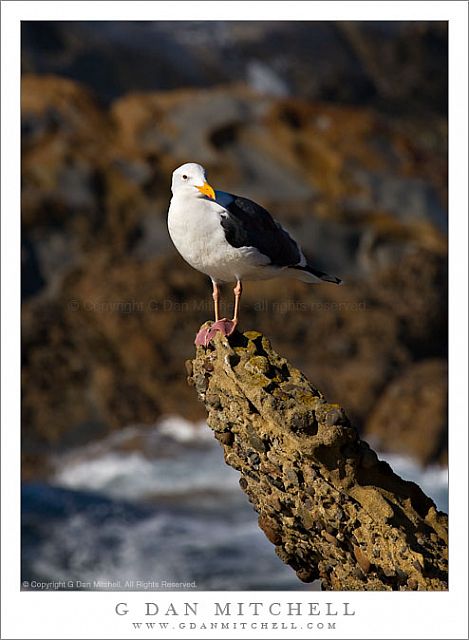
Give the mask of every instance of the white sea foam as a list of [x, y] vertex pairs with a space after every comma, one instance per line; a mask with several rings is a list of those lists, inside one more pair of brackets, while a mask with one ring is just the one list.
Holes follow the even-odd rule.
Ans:
[[[57, 460], [54, 484], [68, 488], [96, 491], [110, 497], [131, 500], [142, 500], [164, 496], [183, 496], [195, 492], [209, 492], [230, 493], [238, 491], [238, 474], [224, 463], [219, 446], [214, 439], [211, 431], [204, 422], [193, 423], [178, 416], [166, 416], [153, 427], [129, 427], [113, 434], [101, 441], [75, 450]], [[435, 501], [439, 509], [446, 511], [448, 506], [448, 468], [433, 466], [423, 468], [410, 457], [389, 453], [379, 453], [380, 459], [387, 461], [396, 473], [405, 479], [414, 481]], [[141, 440], [141, 449], [130, 450], [126, 445], [137, 439]]]
[[213, 441], [213, 434], [204, 421], [194, 423], [176, 415], [162, 417], [157, 426], [158, 432], [162, 435], [183, 443], [187, 443], [203, 441]]
[[[196, 581], [198, 589], [317, 589], [318, 585], [301, 585], [292, 570], [275, 558], [271, 545], [259, 529], [256, 515], [238, 486], [239, 474], [224, 463], [221, 449], [206, 424], [189, 422], [176, 416], [169, 416], [153, 427], [135, 426], [120, 431], [99, 442], [75, 450], [56, 460], [55, 486], [99, 494], [117, 502], [103, 503], [97, 516], [91, 500], [88, 507], [81, 506], [48, 525], [29, 560], [32, 573], [57, 579], [89, 581]], [[441, 509], [447, 509], [447, 470], [439, 467], [421, 468], [410, 458], [393, 454], [380, 454], [402, 478], [416, 481]], [[30, 515], [39, 531], [43, 528], [42, 511]], [[132, 516], [132, 509], [144, 509], [138, 517]], [[120, 505], [115, 513], [112, 504]]]
[[[174, 416], [168, 416], [154, 427], [130, 427], [97, 443], [77, 449], [55, 460], [54, 484], [65, 488], [95, 491], [112, 498], [128, 500], [145, 500], [172, 496], [180, 498], [195, 493], [227, 493], [239, 491], [236, 472], [224, 464], [219, 446], [205, 423], [193, 423]], [[142, 450], [125, 450], [125, 444], [140, 439]]]
[[[318, 587], [299, 583], [293, 571], [276, 558], [271, 545], [259, 529], [256, 514], [239, 488], [237, 472], [225, 465], [221, 449], [206, 424], [196, 424], [171, 416], [164, 419], [154, 427], [130, 427], [99, 442], [79, 449], [57, 460], [53, 484], [61, 488], [93, 492], [120, 502], [116, 515], [111, 507], [101, 506], [98, 519], [93, 513], [93, 505], [73, 512], [50, 527], [31, 559], [32, 571], [38, 575], [53, 576], [55, 580], [112, 581], [120, 580], [196, 582], [198, 589], [313, 589]], [[148, 510], [136, 519], [125, 515], [127, 507], [122, 500]], [[128, 450], [137, 443], [142, 449]]]
[[237, 521], [227, 518], [209, 519], [202, 513], [189, 518], [186, 514], [161, 511], [130, 525], [123, 520], [108, 519], [97, 525], [86, 512], [77, 513], [53, 526], [35, 554], [31, 565], [35, 575], [52, 577], [56, 580], [119, 582], [123, 588], [126, 581], [175, 582], [195, 582], [197, 589], [233, 590], [242, 589], [310, 589], [314, 587], [300, 584], [292, 570], [275, 558], [271, 545], [259, 531], [256, 523], [247, 506], [238, 513]]

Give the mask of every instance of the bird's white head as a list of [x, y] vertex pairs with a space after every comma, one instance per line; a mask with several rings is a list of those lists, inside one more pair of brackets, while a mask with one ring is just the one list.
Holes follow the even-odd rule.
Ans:
[[172, 175], [172, 184], [171, 188], [174, 196], [177, 192], [190, 194], [215, 199], [215, 193], [212, 187], [207, 183], [206, 178], [205, 169], [200, 165], [196, 163], [186, 163], [176, 169]]

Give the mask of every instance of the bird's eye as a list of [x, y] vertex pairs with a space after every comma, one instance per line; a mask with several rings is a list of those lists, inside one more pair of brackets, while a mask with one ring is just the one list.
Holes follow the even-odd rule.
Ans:
[[183, 175], [182, 178], [185, 180], [187, 180], [188, 176], [187, 175]]

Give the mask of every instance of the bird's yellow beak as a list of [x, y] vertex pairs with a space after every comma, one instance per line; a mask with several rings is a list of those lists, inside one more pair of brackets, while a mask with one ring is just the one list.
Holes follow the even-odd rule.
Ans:
[[197, 189], [204, 195], [210, 198], [215, 200], [215, 192], [213, 188], [206, 182], [205, 181], [203, 186], [197, 186]]

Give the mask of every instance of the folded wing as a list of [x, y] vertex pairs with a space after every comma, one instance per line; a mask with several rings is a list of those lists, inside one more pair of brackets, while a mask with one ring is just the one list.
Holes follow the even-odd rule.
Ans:
[[253, 247], [269, 259], [272, 266], [285, 267], [298, 265], [302, 260], [303, 256], [297, 244], [280, 224], [274, 220], [270, 213], [258, 204], [248, 199], [216, 190], [216, 200], [225, 210], [221, 215], [221, 224], [224, 230], [227, 242], [236, 248], [245, 247]]

